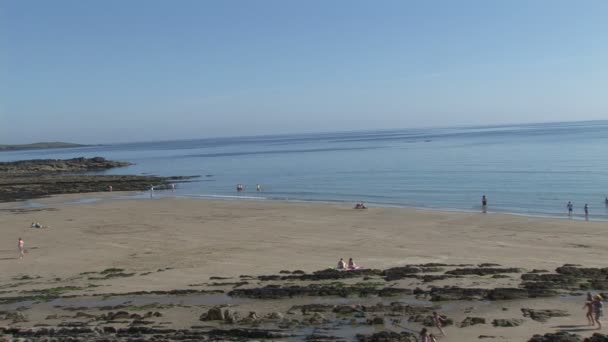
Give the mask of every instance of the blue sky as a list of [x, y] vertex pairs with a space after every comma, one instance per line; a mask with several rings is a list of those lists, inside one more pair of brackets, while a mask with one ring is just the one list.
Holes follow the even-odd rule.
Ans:
[[354, 0], [260, 1], [163, 1], [145, 0], [53, 1], [3, 0], [0, 6], [0, 144], [55, 140], [94, 143], [301, 132], [601, 119], [608, 119], [608, 0], [566, 1], [555, 0], [517, 1], [358, 1]]

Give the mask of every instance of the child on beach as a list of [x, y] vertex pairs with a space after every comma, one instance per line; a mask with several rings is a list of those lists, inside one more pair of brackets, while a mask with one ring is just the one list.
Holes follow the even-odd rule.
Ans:
[[422, 328], [419, 335], [419, 342], [431, 342], [431, 339], [428, 333], [426, 328]]
[[603, 315], [603, 302], [602, 304], [603, 297], [598, 294], [597, 296], [596, 294], [592, 303], [593, 310], [594, 316], [594, 320], [598, 325], [598, 330], [602, 328], [601, 324], [600, 319]]
[[24, 242], [22, 238], [19, 238], [18, 242], [19, 258], [19, 259], [23, 259], [24, 255]]
[[588, 292], [587, 295], [586, 301], [583, 307], [583, 309], [587, 309], [586, 316], [588, 320], [589, 325], [593, 326], [594, 324], [593, 311], [593, 298], [590, 292]]
[[438, 329], [441, 332], [442, 336], [446, 336], [446, 335], [443, 330], [442, 327], [445, 322], [444, 318], [441, 317], [437, 312], [433, 312], [433, 320], [435, 325]]

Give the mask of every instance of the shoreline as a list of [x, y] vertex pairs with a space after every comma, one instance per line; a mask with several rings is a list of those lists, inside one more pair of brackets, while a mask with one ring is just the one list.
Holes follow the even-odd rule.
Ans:
[[[381, 208], [406, 209], [443, 213], [456, 213], [494, 215], [505, 215], [518, 217], [583, 222], [608, 222], [608, 215], [589, 215], [588, 218], [580, 214], [575, 214], [570, 217], [566, 214], [527, 213], [489, 210], [485, 212], [481, 210], [453, 208], [442, 208], [414, 206], [369, 202], [365, 202], [368, 208]], [[40, 201], [43, 205], [74, 205], [86, 202], [108, 201], [117, 200], [149, 200], [149, 191], [115, 191], [111, 192], [103, 191], [104, 192], [68, 193], [51, 195], [44, 197], [6, 202], [1, 202], [9, 205], [30, 202], [36, 203], [35, 208]], [[204, 194], [182, 194], [170, 192], [169, 190], [164, 189], [156, 191], [154, 199], [175, 198], [190, 199], [206, 201], [223, 201], [232, 202], [236, 201], [251, 202], [288, 203], [294, 203], [328, 205], [335, 205], [352, 208], [355, 202], [322, 200], [279, 199], [257, 196]], [[72, 199], [67, 202], [61, 202], [61, 198]], [[18, 208], [23, 209], [33, 208], [24, 205]]]

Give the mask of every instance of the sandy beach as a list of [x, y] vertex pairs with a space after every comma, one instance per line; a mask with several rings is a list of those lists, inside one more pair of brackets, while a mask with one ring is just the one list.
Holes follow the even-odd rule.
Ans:
[[[552, 271], [565, 264], [577, 264], [587, 267], [603, 267], [607, 256], [606, 223], [493, 214], [429, 211], [399, 208], [370, 208], [366, 210], [355, 210], [345, 205], [259, 201], [219, 201], [177, 198], [109, 200], [78, 204], [62, 204], [73, 199], [106, 196], [88, 195], [65, 195], [39, 200], [45, 207], [24, 210], [18, 209], [20, 202], [0, 204], [0, 225], [3, 237], [0, 241], [1, 297], [16, 296], [41, 289], [71, 287], [65, 294], [76, 296], [184, 289], [225, 289], [219, 285], [211, 286], [210, 277], [238, 279], [240, 275], [273, 275], [282, 270], [312, 272], [335, 266], [339, 258], [352, 258], [362, 267], [381, 270], [408, 265], [435, 263], [452, 265], [492, 263], [507, 268], [520, 268], [522, 273], [538, 269]], [[466, 302], [439, 309], [457, 322], [474, 313], [489, 318], [522, 318], [521, 307], [568, 310], [569, 316], [551, 318], [548, 324], [530, 320], [516, 327], [494, 327], [488, 324], [465, 328], [447, 327], [448, 336], [441, 341], [471, 341], [482, 335], [494, 336], [493, 341], [526, 341], [534, 335], [557, 331], [569, 325], [582, 330], [578, 333], [585, 337], [594, 332], [584, 327], [583, 299], [575, 296], [567, 299], [557, 297], [495, 302]], [[402, 279], [389, 284], [401, 288], [427, 288], [448, 285], [479, 288], [518, 287], [521, 281], [519, 273], [498, 278], [484, 276], [442, 279], [428, 284], [415, 279]], [[203, 303], [186, 309], [172, 308], [165, 314], [175, 318], [173, 326], [185, 327], [195, 325], [200, 315], [212, 307], [212, 303]], [[305, 301], [301, 297], [288, 300], [235, 304], [245, 311], [288, 311], [290, 306]], [[31, 327], [59, 309], [50, 305], [29, 308], [29, 319], [25, 322], [0, 321], [0, 325]], [[97, 278], [85, 275], [113, 268], [120, 269], [122, 276]], [[18, 261], [17, 240], [20, 236], [25, 240], [26, 255]], [[33, 220], [51, 227], [44, 229], [29, 228]], [[262, 283], [249, 282], [244, 288], [257, 286]]]

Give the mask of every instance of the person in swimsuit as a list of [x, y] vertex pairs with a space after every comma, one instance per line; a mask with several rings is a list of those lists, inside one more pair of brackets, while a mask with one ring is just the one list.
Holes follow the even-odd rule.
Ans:
[[24, 242], [22, 238], [19, 238], [18, 242], [19, 258], [19, 259], [23, 259], [24, 255]]
[[569, 201], [567, 205], [568, 213], [569, 216], [572, 216], [573, 208], [573, 204]]
[[348, 265], [348, 269], [353, 270], [358, 269], [358, 267], [354, 262], [352, 258], [349, 258]]
[[601, 324], [600, 319], [603, 315], [603, 305], [602, 301], [603, 299], [599, 294], [595, 296], [593, 301], [592, 304], [594, 316], [594, 320], [598, 325], [598, 330], [602, 328]]
[[433, 320], [435, 325], [438, 329], [441, 332], [442, 336], [446, 336], [445, 332], [443, 331], [442, 327], [445, 322], [444, 318], [441, 317], [437, 312], [433, 312]]
[[426, 328], [422, 328], [422, 329], [419, 334], [419, 342], [431, 342], [431, 340]]
[[344, 258], [340, 258], [340, 260], [339, 260], [337, 268], [340, 269], [346, 269], [346, 264], [344, 260], [342, 259]]
[[588, 291], [587, 296], [583, 309], [587, 309], [586, 316], [588, 320], [589, 325], [594, 326], [593, 309], [592, 302], [593, 304], [593, 298], [590, 292], [589, 293]]

